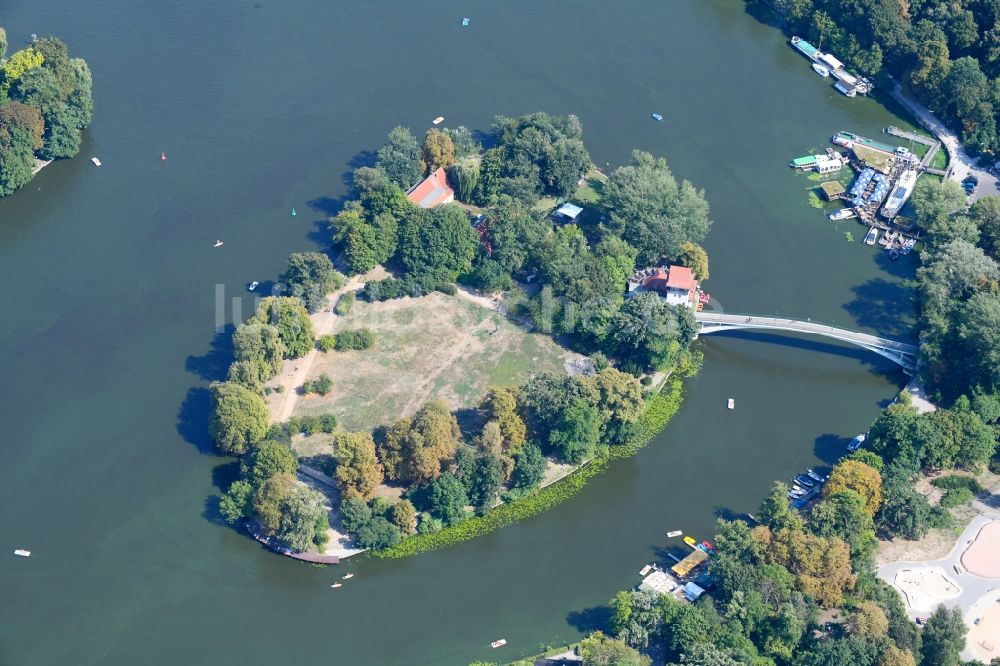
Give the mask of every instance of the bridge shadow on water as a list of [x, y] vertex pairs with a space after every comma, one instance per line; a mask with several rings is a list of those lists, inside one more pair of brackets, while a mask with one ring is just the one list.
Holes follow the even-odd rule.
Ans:
[[826, 354], [855, 360], [867, 365], [871, 371], [880, 374], [894, 374], [888, 366], [894, 368], [898, 367], [887, 359], [871, 351], [857, 347], [850, 346], [849, 343], [835, 344], [796, 336], [805, 334], [778, 334], [750, 329], [735, 329], [715, 332], [708, 334], [714, 337], [726, 337], [765, 343], [801, 350]]

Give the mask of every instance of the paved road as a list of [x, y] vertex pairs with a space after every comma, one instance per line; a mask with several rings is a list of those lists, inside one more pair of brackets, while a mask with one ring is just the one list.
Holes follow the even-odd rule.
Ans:
[[1000, 179], [993, 173], [976, 165], [976, 160], [968, 155], [956, 134], [939, 120], [924, 106], [904, 93], [898, 82], [891, 94], [917, 117], [923, 127], [937, 136], [947, 150], [952, 168], [951, 180], [959, 183], [971, 173], [979, 179], [979, 184], [969, 200], [974, 201], [985, 196], [1000, 194]]
[[[961, 592], [958, 597], [943, 602], [946, 607], [959, 607], [963, 613], [966, 625], [971, 627], [975, 619], [970, 612], [974, 603], [988, 593], [1000, 590], [1000, 579], [983, 578], [967, 572], [961, 562], [961, 556], [970, 542], [974, 540], [982, 526], [991, 521], [1000, 520], [1000, 513], [986, 513], [975, 518], [964, 530], [951, 551], [946, 557], [940, 560], [921, 562], [895, 562], [879, 567], [877, 575], [895, 588], [894, 577], [902, 570], [929, 567], [938, 567], [944, 570], [951, 579], [961, 587]], [[930, 615], [925, 609], [913, 610], [907, 605], [907, 612], [911, 618]], [[974, 654], [967, 645], [962, 654], [963, 659], [969, 660], [983, 656]], [[905, 602], [906, 597], [902, 595]]]

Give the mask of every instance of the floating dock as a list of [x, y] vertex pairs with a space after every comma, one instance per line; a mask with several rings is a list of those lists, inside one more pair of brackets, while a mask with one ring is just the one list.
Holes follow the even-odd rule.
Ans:
[[671, 568], [671, 571], [680, 578], [688, 576], [692, 571], [705, 562], [708, 557], [708, 553], [700, 549], [695, 548], [692, 552]]

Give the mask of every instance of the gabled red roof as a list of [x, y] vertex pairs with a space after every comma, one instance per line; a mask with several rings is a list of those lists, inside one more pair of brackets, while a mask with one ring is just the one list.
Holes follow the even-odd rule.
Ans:
[[667, 288], [689, 291], [696, 288], [696, 283], [691, 268], [673, 265], [669, 267], [668, 276], [666, 284]]
[[407, 193], [408, 200], [422, 208], [430, 208], [454, 200], [454, 191], [448, 184], [444, 167], [440, 167]]

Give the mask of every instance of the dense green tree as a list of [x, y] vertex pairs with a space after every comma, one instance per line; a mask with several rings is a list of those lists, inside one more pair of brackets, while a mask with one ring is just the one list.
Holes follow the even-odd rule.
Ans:
[[505, 387], [490, 386], [480, 402], [479, 407], [482, 417], [489, 421], [496, 421], [500, 428], [504, 444], [504, 451], [512, 455], [517, 453], [525, 443], [527, 434], [526, 426], [518, 411], [518, 401], [516, 389]]
[[332, 263], [326, 255], [318, 252], [301, 252], [290, 255], [286, 272], [279, 279], [288, 288], [290, 295], [302, 299], [309, 312], [316, 312], [324, 306], [326, 295], [343, 285], [343, 278], [334, 268]]
[[6, 58], [8, 43], [6, 33], [4, 28], [0, 27], [0, 63]]
[[18, 102], [11, 102], [0, 106], [0, 196], [4, 196], [13, 192], [31, 179], [34, 165], [34, 151], [42, 147], [44, 127], [42, 116], [38, 110]]
[[456, 198], [460, 201], [466, 203], [473, 203], [475, 191], [479, 183], [480, 177], [480, 162], [478, 158], [466, 158], [450, 166], [447, 171], [448, 179], [454, 189]]
[[598, 411], [602, 425], [601, 440], [611, 445], [624, 444], [631, 432], [632, 426], [637, 422], [643, 405], [641, 385], [634, 376], [609, 367], [590, 377], [584, 378], [583, 383], [589, 387], [595, 397], [595, 407]]
[[964, 209], [966, 204], [966, 195], [958, 184], [949, 180], [938, 182], [921, 178], [911, 197], [911, 201], [917, 218], [922, 227], [927, 230], [929, 242], [936, 246], [945, 245], [950, 239], [949, 228], [955, 224], [951, 216]]
[[646, 649], [658, 636], [659, 630], [663, 622], [663, 614], [658, 594], [652, 591], [635, 590], [619, 593], [611, 600], [612, 616], [609, 626], [614, 637], [637, 649]]
[[878, 471], [856, 460], [843, 460], [834, 466], [827, 482], [823, 487], [822, 495], [824, 499], [828, 499], [840, 493], [847, 491], [853, 491], [862, 499], [865, 509], [870, 516], [874, 516], [881, 504], [882, 498], [882, 478]]
[[447, 128], [444, 130], [451, 139], [453, 144], [456, 158], [461, 159], [480, 154], [482, 151], [482, 147], [479, 142], [475, 139], [471, 131], [463, 125], [456, 128]]
[[497, 203], [486, 212], [484, 240], [490, 258], [498, 263], [507, 272], [513, 274], [520, 273], [526, 266], [534, 250], [539, 247], [541, 241], [549, 232], [551, 227], [536, 213], [522, 203], [509, 197], [500, 197]]
[[230, 366], [227, 372], [226, 381], [240, 384], [255, 393], [263, 393], [264, 387], [264, 381], [261, 377], [261, 368], [255, 363], [248, 361], [234, 361]]
[[775, 530], [787, 527], [794, 529], [802, 529], [802, 520], [798, 512], [791, 508], [787, 500], [788, 486], [781, 482], [775, 482], [771, 492], [764, 498], [758, 511], [761, 522]]
[[241, 385], [230, 382], [216, 382], [211, 385], [213, 401], [213, 411], [209, 425], [209, 431], [217, 447], [222, 453], [236, 455], [244, 453], [247, 449], [263, 439], [267, 431], [269, 416], [268, 409], [262, 397]]
[[301, 483], [296, 483], [291, 486], [281, 502], [281, 517], [276, 535], [293, 549], [302, 552], [308, 551], [325, 544], [328, 538], [328, 510], [325, 505], [325, 499], [322, 494]]
[[648, 264], [679, 257], [685, 242], [700, 243], [709, 229], [708, 206], [703, 194], [687, 181], [678, 184], [665, 161], [645, 152], [633, 151], [632, 164], [618, 168], [612, 174], [604, 189], [604, 202], [610, 214], [610, 227], [637, 249], [640, 262]]
[[393, 481], [421, 482], [434, 480], [440, 476], [442, 467], [451, 462], [455, 455], [461, 436], [457, 421], [445, 402], [438, 400], [432, 400], [424, 404], [412, 418], [405, 417], [395, 422], [389, 429], [385, 439], [379, 446], [379, 456], [384, 466], [386, 478]]
[[342, 246], [352, 274], [365, 274], [376, 266], [387, 261], [396, 251], [398, 239], [398, 223], [396, 218], [390, 211], [376, 215], [371, 222], [363, 216], [363, 209], [357, 206], [348, 206], [331, 220], [334, 241]]
[[270, 324], [276, 328], [280, 339], [284, 347], [284, 358], [297, 358], [303, 356], [313, 348], [313, 334], [312, 323], [305, 307], [300, 300], [294, 297], [268, 297], [261, 300], [256, 314], [248, 323]]
[[345, 530], [350, 533], [356, 535], [358, 531], [370, 522], [373, 517], [371, 509], [363, 499], [356, 495], [349, 495], [342, 498], [339, 509], [339, 515], [341, 523]]
[[830, 495], [813, 507], [808, 519], [809, 528], [820, 537], [839, 537], [848, 544], [855, 570], [863, 570], [870, 564], [878, 543], [874, 531], [874, 524], [871, 516], [866, 509], [864, 499], [854, 490], [845, 490]]
[[515, 465], [511, 479], [513, 487], [523, 489], [533, 488], [539, 484], [544, 477], [547, 466], [547, 460], [542, 453], [540, 448], [533, 443], [528, 443], [522, 448], [521, 452], [514, 456]]
[[298, 483], [292, 474], [285, 473], [272, 476], [254, 491], [253, 504], [254, 513], [258, 521], [269, 534], [275, 535], [281, 527], [282, 515], [282, 504], [291, 491], [292, 487]]
[[236, 361], [249, 363], [256, 370], [259, 381], [263, 382], [280, 372], [285, 349], [278, 329], [270, 324], [257, 322], [251, 322], [237, 326], [232, 338], [234, 357]]
[[898, 536], [911, 540], [920, 538], [928, 531], [930, 507], [925, 497], [917, 492], [913, 487], [919, 463], [914, 459], [899, 458], [885, 467], [883, 493], [884, 497], [882, 507], [874, 519], [881, 533], [889, 537]]
[[983, 291], [972, 296], [958, 315], [958, 336], [963, 348], [955, 352], [965, 351], [961, 355], [967, 369], [969, 384], [991, 392], [1000, 391], [1000, 295], [992, 291]]
[[983, 423], [979, 417], [967, 406], [961, 409], [943, 409], [921, 416], [917, 428], [918, 436], [922, 442], [922, 461], [925, 468], [933, 470], [961, 467], [975, 469], [982, 466], [992, 456], [996, 446], [996, 434], [993, 428]]
[[499, 263], [490, 259], [480, 258], [475, 262], [472, 272], [462, 278], [463, 282], [486, 294], [509, 291], [514, 285], [510, 274], [505, 271]]
[[298, 468], [298, 459], [287, 445], [273, 440], [267, 439], [251, 447], [241, 464], [242, 477], [251, 484], [254, 489], [258, 488], [269, 479], [280, 474], [295, 474]]
[[375, 443], [370, 432], [342, 432], [336, 434], [333, 442], [334, 456], [337, 462], [335, 477], [342, 492], [346, 494], [355, 493], [365, 499], [370, 498], [383, 479], [383, 469], [376, 455]]
[[819, 605], [827, 608], [837, 606], [842, 602], [845, 592], [854, 588], [856, 578], [852, 572], [848, 545], [838, 537], [823, 538], [793, 527], [780, 528], [774, 531], [765, 526], [758, 526], [752, 530], [753, 537], [760, 545], [768, 561], [783, 566], [795, 575], [796, 587], [805, 595], [815, 599]]
[[468, 491], [468, 501], [480, 515], [485, 514], [496, 502], [506, 477], [504, 465], [499, 454], [490, 452], [480, 454], [476, 461]]
[[383, 171], [391, 182], [405, 190], [417, 183], [422, 177], [424, 170], [422, 165], [420, 148], [416, 139], [408, 128], [397, 126], [389, 133], [388, 142], [377, 152], [377, 167]]
[[422, 148], [422, 158], [426, 172], [432, 172], [441, 167], [449, 167], [456, 162], [455, 149], [450, 133], [435, 128], [431, 128], [426, 132]]
[[462, 520], [465, 515], [465, 506], [469, 503], [465, 487], [452, 473], [446, 472], [438, 477], [430, 486], [429, 500], [432, 512], [443, 520], [446, 525], [454, 524]]
[[578, 650], [583, 666], [649, 666], [651, 660], [623, 642], [606, 636], [600, 632], [595, 632], [580, 642]]
[[690, 646], [681, 654], [676, 666], [740, 666], [746, 662], [739, 661], [724, 650], [710, 643], [703, 643]]
[[696, 279], [700, 281], [708, 280], [709, 276], [709, 262], [707, 252], [698, 244], [691, 242], [686, 242], [681, 245], [681, 253], [678, 258], [678, 263], [691, 269]]
[[407, 272], [418, 275], [428, 275], [444, 281], [452, 281], [459, 274], [469, 270], [479, 242], [478, 236], [472, 227], [464, 210], [455, 203], [426, 210], [422, 209], [416, 210], [404, 219], [400, 231], [398, 251], [400, 259]]
[[221, 497], [219, 505], [220, 515], [230, 524], [235, 524], [240, 520], [249, 516], [252, 509], [253, 487], [245, 481], [237, 480], [232, 483], [226, 493]]
[[938, 607], [929, 617], [922, 632], [922, 643], [921, 652], [923, 659], [923, 663], [938, 666], [959, 666], [962, 662], [960, 655], [966, 644], [965, 636], [968, 630], [962, 618], [962, 611], [958, 608], [947, 609], [942, 606]]
[[975, 202], [970, 209], [970, 216], [977, 225], [980, 231], [979, 245], [994, 259], [1000, 258], [1000, 196], [987, 196]]
[[600, 437], [601, 421], [600, 415], [594, 407], [585, 400], [577, 399], [566, 407], [558, 417], [549, 433], [548, 442], [558, 457], [569, 462], [577, 464], [593, 456]]
[[393, 505], [392, 512], [392, 521], [404, 536], [414, 534], [416, 526], [416, 511], [414, 506], [408, 499], [403, 499]]
[[613, 317], [608, 341], [617, 356], [631, 361], [641, 370], [667, 368], [674, 362], [681, 350], [687, 347], [694, 338], [696, 326], [690, 309], [669, 305], [655, 294], [646, 292], [626, 300], [617, 314]]
[[799, 663], [805, 666], [841, 666], [848, 663], [854, 666], [875, 666], [879, 653], [878, 646], [872, 641], [854, 636], [845, 638], [828, 638], [814, 642], [806, 652], [800, 656]]
[[41, 68], [44, 61], [44, 56], [30, 47], [29, 47], [16, 52], [0, 66], [0, 71], [3, 74], [2, 85], [4, 91], [8, 91], [14, 85], [28, 72]]
[[368, 548], [377, 550], [390, 547], [398, 543], [401, 537], [400, 529], [387, 519], [381, 516], [376, 516], [359, 528], [355, 536], [357, 544], [363, 548]]
[[915, 409], [905, 402], [899, 401], [892, 404], [881, 412], [870, 428], [866, 442], [866, 446], [887, 461], [895, 460], [902, 455], [906, 455], [912, 458], [919, 458], [920, 452], [920, 443], [917, 438], [916, 427], [918, 415]]

